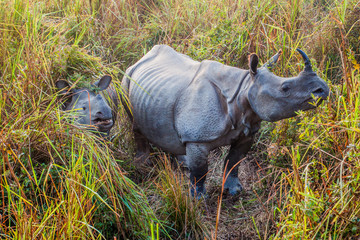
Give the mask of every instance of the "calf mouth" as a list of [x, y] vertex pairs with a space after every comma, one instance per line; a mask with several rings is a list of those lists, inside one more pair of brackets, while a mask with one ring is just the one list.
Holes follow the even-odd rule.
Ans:
[[97, 118], [92, 121], [94, 126], [95, 125], [98, 129], [99, 127], [99, 130], [109, 130], [113, 125], [113, 121], [110, 117], [110, 119], [105, 119]]

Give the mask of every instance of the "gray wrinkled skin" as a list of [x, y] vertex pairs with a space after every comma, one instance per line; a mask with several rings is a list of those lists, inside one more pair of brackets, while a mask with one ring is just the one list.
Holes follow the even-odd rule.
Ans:
[[[122, 82], [122, 86], [129, 99], [131, 109], [124, 105], [134, 124], [133, 128], [138, 149], [137, 157], [143, 160], [147, 158], [149, 151], [148, 141], [168, 152], [177, 155], [178, 161], [182, 162], [189, 168], [193, 194], [205, 195], [205, 188], [204, 183], [208, 169], [207, 156], [211, 150], [224, 145], [231, 145], [230, 151], [224, 164], [225, 170], [229, 176], [225, 183], [225, 187], [233, 196], [242, 190], [238, 177], [238, 161], [245, 157], [252, 144], [254, 134], [259, 130], [261, 121], [276, 121], [296, 115], [296, 111], [312, 109], [329, 95], [329, 89], [326, 83], [311, 70], [311, 65], [306, 55], [302, 51], [298, 50], [306, 61], [306, 69], [296, 77], [290, 78], [282, 78], [274, 75], [266, 68], [277, 61], [279, 53], [268, 63], [257, 69], [258, 59], [257, 54], [252, 54], [249, 58], [249, 71], [229, 66], [213, 61], [207, 61], [197, 62], [165, 45], [160, 45], [155, 47], [136, 63], [127, 70]], [[313, 95], [320, 100], [316, 103]]]
[[[110, 130], [113, 126], [116, 118], [116, 109], [118, 102], [114, 88], [111, 85], [111, 76], [105, 76], [93, 84], [93, 87], [98, 89], [101, 93], [97, 93], [87, 88], [74, 89], [70, 89], [70, 85], [65, 81], [61, 80], [56, 82], [55, 84], [60, 93], [65, 95], [62, 110], [74, 112], [75, 122], [79, 125], [85, 128], [97, 131], [101, 136], [107, 136]], [[104, 97], [106, 93], [107, 97]]]

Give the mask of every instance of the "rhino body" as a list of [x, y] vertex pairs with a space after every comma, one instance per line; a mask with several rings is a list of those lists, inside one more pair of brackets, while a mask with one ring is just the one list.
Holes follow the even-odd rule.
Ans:
[[113, 126], [116, 119], [116, 114], [118, 103], [118, 98], [114, 88], [111, 83], [111, 76], [105, 76], [98, 80], [90, 87], [93, 89], [87, 88], [79, 88], [71, 89], [70, 84], [63, 80], [57, 81], [55, 84], [57, 88], [64, 97], [63, 100], [62, 110], [67, 111], [74, 111], [75, 123], [88, 129], [94, 130], [102, 136], [108, 136], [110, 131]]
[[[210, 151], [223, 145], [231, 145], [230, 151], [224, 163], [224, 171], [229, 175], [225, 183], [225, 188], [229, 190], [232, 195], [237, 194], [242, 188], [238, 178], [238, 163], [248, 152], [253, 142], [254, 135], [259, 129], [262, 120], [273, 121], [295, 116], [297, 111], [315, 108], [313, 96], [324, 99], [328, 96], [329, 90], [326, 83], [311, 70], [311, 66], [300, 73], [299, 77], [289, 78], [283, 78], [276, 76], [269, 71], [267, 67], [277, 61], [279, 53], [264, 67], [257, 69], [258, 57], [254, 54], [249, 57], [249, 71], [225, 65], [215, 61], [195, 61], [165, 45], [158, 45], [127, 70], [122, 82], [122, 86], [128, 97], [129, 103], [124, 105], [133, 122], [133, 129], [138, 150], [137, 157], [145, 159], [149, 151], [148, 140], [165, 151], [176, 155], [178, 160], [182, 162], [190, 169], [191, 193], [200, 195], [205, 193], [204, 183], [208, 169], [207, 157]], [[310, 63], [305, 54], [299, 49], [305, 60], [306, 68]]]

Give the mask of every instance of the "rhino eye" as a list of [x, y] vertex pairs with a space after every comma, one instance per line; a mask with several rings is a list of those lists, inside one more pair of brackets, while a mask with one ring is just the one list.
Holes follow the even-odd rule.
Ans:
[[86, 110], [86, 107], [82, 107], [83, 110]]
[[290, 86], [287, 84], [282, 84], [281, 89], [283, 92], [288, 92], [290, 90]]

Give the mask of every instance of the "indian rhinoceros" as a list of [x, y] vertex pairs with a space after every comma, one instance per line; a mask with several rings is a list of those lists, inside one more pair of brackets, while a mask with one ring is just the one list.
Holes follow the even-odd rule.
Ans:
[[[55, 84], [60, 94], [65, 95], [62, 106], [62, 110], [66, 111], [70, 110], [75, 112], [75, 122], [80, 125], [88, 129], [93, 129], [102, 136], [108, 136], [110, 130], [113, 126], [116, 118], [116, 110], [118, 103], [117, 95], [111, 83], [112, 79], [110, 76], [105, 76], [88, 87], [71, 89], [71, 87], [69, 83], [63, 80], [58, 80]], [[106, 90], [105, 93], [101, 91]]]
[[138, 150], [137, 157], [144, 156], [149, 153], [148, 141], [166, 151], [177, 156], [178, 161], [184, 162], [190, 171], [191, 193], [200, 196], [206, 193], [204, 184], [208, 168], [207, 156], [211, 150], [224, 145], [231, 145], [230, 150], [225, 160], [224, 169], [227, 178], [224, 186], [233, 196], [243, 190], [238, 177], [238, 161], [244, 157], [252, 145], [255, 133], [259, 130], [261, 121], [265, 120], [272, 122], [295, 116], [297, 111], [315, 108], [322, 100], [327, 98], [329, 91], [327, 84], [313, 71], [309, 59], [304, 52], [298, 49], [305, 62], [305, 68], [297, 77], [283, 78], [275, 75], [268, 69], [275, 64], [279, 57], [280, 51], [266, 63], [263, 67], [257, 68], [259, 57], [253, 53], [249, 57], [249, 71], [225, 65], [215, 61], [206, 60], [198, 62], [166, 45], [157, 45], [126, 71], [122, 81], [122, 86], [128, 97], [129, 104], [124, 104], [128, 113], [133, 120], [133, 129]]

